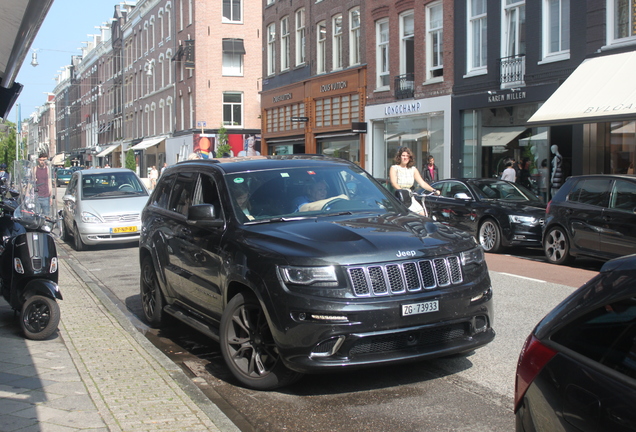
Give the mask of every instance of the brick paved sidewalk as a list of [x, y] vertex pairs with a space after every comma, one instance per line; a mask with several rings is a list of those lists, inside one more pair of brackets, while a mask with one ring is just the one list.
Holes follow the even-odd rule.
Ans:
[[232, 422], [195, 387], [180, 369], [148, 342], [130, 323], [124, 315], [99, 289], [94, 287], [65, 260], [60, 260], [60, 285], [64, 300], [60, 302], [61, 318], [59, 336], [45, 341], [29, 341], [22, 338], [12, 312], [4, 301], [0, 305], [0, 404], [0, 431], [72, 431], [79, 430], [102, 431], [238, 431]]

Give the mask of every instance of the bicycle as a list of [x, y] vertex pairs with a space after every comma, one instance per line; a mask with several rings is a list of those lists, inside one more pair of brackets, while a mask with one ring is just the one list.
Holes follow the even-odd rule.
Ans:
[[[405, 204], [413, 199], [417, 199], [421, 205], [423, 209], [424, 216], [428, 218], [428, 212], [426, 208], [425, 202], [425, 198], [428, 196], [436, 195], [438, 191], [437, 189], [426, 193], [416, 192], [409, 189], [400, 189], [395, 192], [396, 196]], [[409, 197], [409, 201], [406, 200], [406, 193]]]

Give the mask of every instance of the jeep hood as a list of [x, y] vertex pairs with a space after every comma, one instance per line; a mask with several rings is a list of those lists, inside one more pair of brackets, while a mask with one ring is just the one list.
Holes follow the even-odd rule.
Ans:
[[384, 215], [357, 218], [327, 217], [308, 220], [273, 223], [244, 227], [252, 233], [248, 236], [251, 246], [255, 246], [284, 256], [290, 264], [358, 264], [447, 255], [467, 250], [476, 246], [476, 242], [469, 234], [418, 216], [390, 213]]

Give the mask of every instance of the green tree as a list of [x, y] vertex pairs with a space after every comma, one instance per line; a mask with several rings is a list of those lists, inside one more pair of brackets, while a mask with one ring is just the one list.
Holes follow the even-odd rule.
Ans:
[[228, 143], [228, 138], [227, 129], [223, 125], [219, 128], [218, 135], [218, 144], [216, 149], [216, 153], [217, 157], [222, 157], [225, 153], [230, 154], [231, 148]]
[[132, 171], [136, 171], [136, 164], [134, 150], [130, 149], [126, 152], [125, 167], [132, 170]]
[[0, 163], [4, 163], [8, 166], [7, 171], [12, 172], [16, 153], [16, 129], [15, 124], [9, 121], [0, 123]]

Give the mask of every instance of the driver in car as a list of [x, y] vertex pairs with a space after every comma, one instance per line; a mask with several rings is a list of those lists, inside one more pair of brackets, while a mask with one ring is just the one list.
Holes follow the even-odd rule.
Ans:
[[310, 184], [305, 188], [305, 194], [295, 199], [294, 204], [296, 207], [296, 212], [316, 211], [321, 210], [326, 203], [337, 198], [348, 199], [348, 198], [345, 194], [334, 197], [328, 198], [328, 188], [326, 182], [321, 180]]

